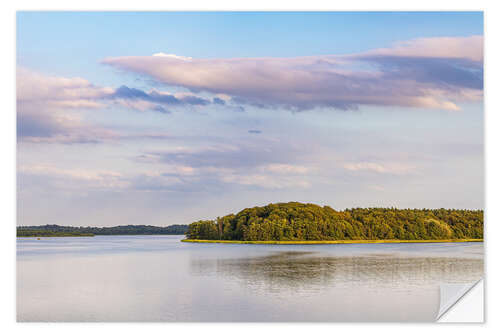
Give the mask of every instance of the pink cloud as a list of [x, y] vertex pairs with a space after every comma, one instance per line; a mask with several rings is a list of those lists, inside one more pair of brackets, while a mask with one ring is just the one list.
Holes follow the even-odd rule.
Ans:
[[105, 59], [101, 62], [127, 71], [149, 76], [165, 84], [184, 87], [194, 91], [202, 91], [230, 96], [236, 102], [269, 107], [281, 107], [300, 110], [322, 107], [344, 109], [356, 108], [361, 105], [397, 106], [455, 110], [459, 109], [458, 102], [469, 101], [470, 96], [482, 96], [482, 36], [461, 37], [422, 38], [397, 44], [390, 48], [379, 49], [352, 55], [333, 55], [287, 58], [265, 58], [195, 59], [173, 55], [116, 57]]

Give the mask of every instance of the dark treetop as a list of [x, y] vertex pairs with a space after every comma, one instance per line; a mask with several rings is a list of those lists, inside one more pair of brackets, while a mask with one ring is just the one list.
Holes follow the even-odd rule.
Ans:
[[328, 206], [323, 207], [313, 204], [306, 204], [295, 202], [271, 204], [263, 207], [247, 208], [236, 214], [232, 214], [213, 220], [202, 220], [190, 224], [186, 234], [189, 239], [262, 241], [279, 240], [283, 241], [304, 240], [369, 240], [388, 239], [411, 240], [483, 239], [483, 210], [429, 209], [364, 208], [347, 209], [343, 211], [337, 211]]

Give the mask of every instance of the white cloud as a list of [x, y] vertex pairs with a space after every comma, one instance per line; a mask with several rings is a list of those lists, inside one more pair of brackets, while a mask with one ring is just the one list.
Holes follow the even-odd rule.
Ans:
[[192, 60], [192, 57], [180, 56], [173, 54], [168, 54], [160, 52], [158, 53], [153, 54], [154, 57], [160, 57], [173, 58], [175, 59], [187, 61]]
[[251, 186], [255, 186], [268, 189], [278, 189], [298, 187], [301, 188], [305, 188], [310, 186], [310, 183], [304, 179], [291, 177], [276, 177], [275, 175], [263, 173], [257, 173], [253, 174], [235, 174], [223, 175], [221, 179], [223, 182], [244, 185]]
[[124, 179], [123, 175], [117, 172], [101, 170], [94, 170], [78, 168], [72, 169], [61, 168], [50, 165], [20, 165], [18, 168], [18, 173], [26, 175], [33, 175], [47, 177], [53, 179], [56, 185], [63, 188], [80, 188], [84, 186], [88, 188], [103, 189], [119, 189], [129, 186], [129, 182]]
[[417, 169], [413, 166], [399, 163], [387, 163], [365, 162], [358, 162], [356, 163], [346, 163], [343, 165], [345, 169], [356, 172], [359, 171], [367, 171], [379, 173], [383, 174], [387, 174], [402, 175], [412, 173]]
[[281, 174], [303, 174], [307, 173], [310, 169], [304, 166], [293, 165], [289, 164], [282, 164], [277, 163], [273, 164], [270, 164], [262, 167], [261, 169], [263, 172], [267, 172]]

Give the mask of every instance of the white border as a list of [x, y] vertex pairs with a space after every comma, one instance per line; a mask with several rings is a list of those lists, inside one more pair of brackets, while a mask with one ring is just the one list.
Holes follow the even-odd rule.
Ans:
[[[301, 1], [292, 0], [284, 1], [260, 0], [241, 2], [226, 0], [213, 0], [209, 2], [184, 0], [175, 2], [163, 2], [147, 0], [135, 1], [126, 0], [114, 1], [106, 1], [88, 0], [83, 2], [56, 0], [35, 1], [21, 0], [15, 2], [3, 1], [0, 16], [3, 50], [1, 54], [2, 78], [1, 82], [2, 100], [0, 142], [2, 148], [1, 179], [1, 241], [2, 268], [1, 281], [1, 315], [2, 331], [71, 332], [103, 331], [118, 330], [122, 332], [133, 332], [146, 329], [152, 331], [179, 330], [211, 332], [252, 332], [264, 330], [285, 330], [289, 332], [302, 332], [308, 329], [317, 331], [347, 330], [379, 332], [419, 332], [423, 329], [428, 330], [452, 330], [456, 332], [476, 330], [482, 328], [498, 328], [499, 319], [495, 314], [499, 306], [498, 283], [498, 266], [494, 263], [499, 244], [495, 239], [500, 233], [499, 198], [498, 194], [500, 169], [498, 144], [500, 131], [499, 76], [499, 48], [500, 16], [498, 10], [497, 1], [465, 1], [461, 0], [441, 1], [436, 0], [402, 1], [393, 0], [328, 2], [315, 0]], [[460, 11], [475, 10], [485, 10], [485, 101], [486, 176], [486, 225], [485, 229], [486, 249], [486, 302], [485, 325], [435, 324], [414, 325], [400, 324], [185, 324], [15, 324], [15, 317], [15, 124], [15, 14], [17, 10], [216, 10], [368, 10], [385, 11], [396, 10], [423, 11], [456, 10]]]

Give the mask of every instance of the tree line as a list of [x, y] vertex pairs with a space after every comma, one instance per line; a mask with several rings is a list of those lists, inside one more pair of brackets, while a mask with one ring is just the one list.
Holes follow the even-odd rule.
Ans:
[[90, 233], [70, 232], [65, 232], [45, 230], [41, 230], [22, 228], [24, 229], [18, 229], [17, 232], [17, 237], [72, 237], [81, 236], [90, 237], [94, 236], [94, 235]]
[[341, 211], [337, 211], [328, 206], [323, 207], [313, 204], [306, 204], [295, 202], [284, 203], [271, 204], [262, 207], [246, 208], [236, 214], [232, 214], [212, 220], [200, 220], [189, 225], [186, 235], [189, 239], [260, 241], [338, 240], [366, 240], [389, 239], [409, 240], [470, 239], [483, 239], [483, 210], [437, 209], [358, 208], [348, 209]]
[[17, 237], [42, 236], [65, 236], [98, 235], [184, 235], [188, 229], [188, 225], [172, 225], [163, 227], [144, 225], [131, 225], [108, 227], [84, 227], [62, 226], [54, 225], [28, 226], [17, 226]]

